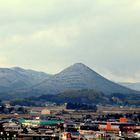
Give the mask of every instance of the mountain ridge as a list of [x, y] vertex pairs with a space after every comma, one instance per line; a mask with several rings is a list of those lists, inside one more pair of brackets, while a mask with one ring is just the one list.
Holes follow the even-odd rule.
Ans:
[[117, 82], [118, 84], [126, 87], [129, 88], [140, 91], [140, 82], [136, 83], [122, 82]]
[[[43, 94], [56, 94], [69, 90], [70, 90], [93, 89], [107, 95], [109, 95], [113, 93], [132, 94], [140, 93], [140, 91], [133, 90], [120, 85], [113, 82], [105, 78], [87, 66], [82, 63], [76, 63], [66, 68], [60, 72], [54, 75], [50, 75], [42, 72], [39, 72], [31, 70], [27, 70], [17, 67], [16, 67], [9, 69], [8, 68], [4, 69], [0, 69], [0, 94], [2, 91], [6, 91], [8, 96], [9, 95], [17, 98], [19, 96], [23, 98], [24, 97], [35, 96], [39, 96]], [[6, 83], [7, 81], [7, 86], [3, 87], [2, 84]], [[3, 78], [2, 77], [2, 73], [3, 75], [4, 73]], [[8, 77], [5, 76], [8, 75]]]
[[49, 77], [52, 76], [43, 72], [38, 72], [33, 70], [27, 69], [28, 70], [24, 69], [23, 69], [19, 67], [14, 67], [10, 68], [0, 68], [0, 92], [5, 91], [7, 91], [21, 88], [25, 87], [24, 88], [35, 84], [39, 82], [40, 80], [40, 83], [43, 79], [43, 81]]
[[59, 73], [56, 74], [52, 76], [45, 81], [37, 85], [32, 87], [33, 90], [39, 90], [43, 89], [41, 93], [54, 94], [65, 91], [65, 90], [82, 89], [92, 89], [97, 90], [104, 93], [104, 94], [119, 93], [137, 93], [137, 91], [133, 90], [127, 88], [112, 82], [98, 74], [98, 73], [94, 71], [88, 67], [81, 63], [76, 63], [67, 68], [66, 68]]

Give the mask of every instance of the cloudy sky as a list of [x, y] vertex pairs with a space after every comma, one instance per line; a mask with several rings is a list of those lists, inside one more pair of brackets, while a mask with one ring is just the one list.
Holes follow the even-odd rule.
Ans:
[[66, 0], [0, 0], [0, 67], [11, 67], [18, 66], [27, 69], [31, 69], [41, 71], [52, 74], [56, 74], [65, 68], [75, 63], [79, 62], [83, 63], [103, 76], [111, 80], [117, 81], [140, 82], [140, 0]]

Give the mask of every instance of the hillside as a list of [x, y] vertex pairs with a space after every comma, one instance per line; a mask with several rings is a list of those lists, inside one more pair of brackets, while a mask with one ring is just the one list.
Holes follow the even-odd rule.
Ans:
[[58, 94], [52, 95], [54, 94], [42, 95], [38, 97], [33, 97], [33, 96], [28, 98], [20, 99], [15, 99], [11, 100], [10, 104], [13, 105], [17, 105], [32, 106], [45, 105], [46, 102], [57, 103], [55, 104], [73, 103], [91, 104], [98, 105], [96, 104], [105, 105], [125, 105], [134, 105], [139, 106], [140, 104], [140, 94], [127, 94], [127, 96], [123, 94], [117, 93], [116, 93], [109, 95], [105, 95], [100, 92], [90, 89], [85, 89], [81, 90], [72, 90], [66, 91]]
[[26, 105], [27, 103], [29, 104], [31, 104], [36, 105], [34, 104], [41, 102], [39, 103], [51, 102], [53, 103], [54, 102], [58, 104], [62, 104], [70, 102], [75, 103], [80, 103], [93, 104], [104, 103], [104, 104], [109, 103], [109, 101], [107, 97], [106, 97], [101, 93], [97, 91], [89, 89], [86, 89], [82, 90], [71, 90], [67, 91], [57, 94], [54, 95], [50, 94], [46, 95], [42, 95], [38, 97], [31, 97], [23, 99], [15, 99], [11, 101], [11, 104], [14, 105], [18, 103], [20, 103], [20, 105]]
[[77, 103], [81, 103], [94, 104], [92, 103], [96, 104], [103, 101], [105, 103], [109, 102], [108, 101], [101, 92], [95, 91], [97, 90], [88, 89], [84, 89], [82, 90], [73, 90], [65, 91], [61, 93], [60, 93], [53, 97], [53, 101], [56, 102], [60, 101], [58, 102], [62, 103], [69, 102]]
[[33, 86], [29, 89], [27, 90], [31, 93], [32, 92], [39, 92], [45, 94], [54, 94], [62, 92], [67, 90], [82, 89], [92, 89], [96, 90], [105, 94], [118, 93], [128, 94], [133, 93], [139, 93], [139, 92], [125, 87], [112, 82], [103, 77], [88, 67], [81, 63], [77, 63], [65, 69], [61, 72], [57, 74], [50, 77], [50, 78], [43, 82], [35, 86]]
[[52, 75], [47, 74], [43, 72], [39, 72], [31, 70], [26, 70], [18, 67], [15, 67], [11, 68], [0, 68], [0, 92], [7, 92], [17, 89], [28, 87], [41, 82], [45, 80], [51, 76]]

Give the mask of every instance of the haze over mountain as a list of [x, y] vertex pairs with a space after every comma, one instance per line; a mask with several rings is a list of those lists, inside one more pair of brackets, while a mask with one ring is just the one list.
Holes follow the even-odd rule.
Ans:
[[118, 84], [119, 84], [128, 88], [129, 88], [140, 91], [140, 83], [134, 83], [122, 82], [118, 82]]
[[62, 92], [67, 90], [78, 89], [93, 89], [101, 92], [105, 94], [118, 93], [128, 94], [131, 93], [139, 93], [139, 92], [122, 86], [112, 82], [103, 77], [88, 67], [81, 63], [77, 63], [65, 69], [61, 72], [57, 74], [52, 76], [45, 81], [37, 85], [32, 87], [29, 91], [37, 91], [46, 94], [54, 94]]
[[31, 70], [26, 70], [18, 67], [14, 67], [12, 68], [0, 68], [0, 92], [5, 91], [14, 90], [16, 89], [28, 87], [41, 82], [45, 80], [51, 76], [52, 75], [47, 74], [43, 72], [39, 72]]

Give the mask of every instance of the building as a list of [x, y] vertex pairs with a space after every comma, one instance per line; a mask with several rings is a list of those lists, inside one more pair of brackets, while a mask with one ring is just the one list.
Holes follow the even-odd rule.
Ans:
[[41, 114], [51, 114], [51, 111], [48, 109], [43, 109], [41, 112]]
[[125, 118], [120, 118], [120, 122], [98, 122], [99, 127], [98, 128], [98, 129], [108, 131], [116, 131], [127, 132], [131, 132], [136, 129], [136, 124], [132, 123], [127, 123], [127, 119]]

